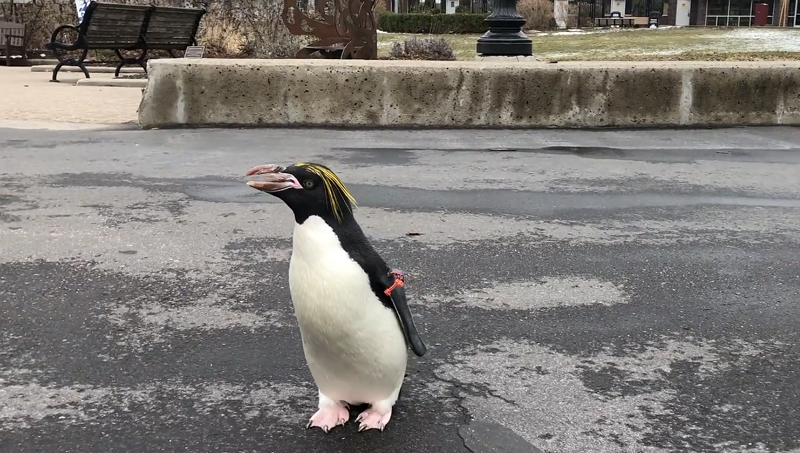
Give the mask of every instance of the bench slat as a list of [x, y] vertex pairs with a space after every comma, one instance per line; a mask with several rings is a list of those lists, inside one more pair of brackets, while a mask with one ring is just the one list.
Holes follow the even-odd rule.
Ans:
[[192, 9], [172, 8], [166, 7], [155, 9], [150, 19], [146, 36], [148, 47], [153, 48], [175, 49], [193, 44], [200, 18], [206, 11], [198, 9]]
[[141, 36], [145, 21], [149, 13], [150, 7], [133, 5], [107, 4], [100, 3], [92, 12], [88, 22], [83, 28], [88, 41], [88, 45], [90, 49], [106, 48], [115, 49], [130, 47], [141, 41]]

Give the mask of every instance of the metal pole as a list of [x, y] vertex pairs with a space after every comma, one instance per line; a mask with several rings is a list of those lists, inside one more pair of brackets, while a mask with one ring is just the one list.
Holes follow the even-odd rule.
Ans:
[[532, 42], [522, 30], [522, 26], [527, 22], [517, 11], [516, 0], [494, 0], [492, 11], [485, 21], [491, 28], [477, 40], [477, 54], [483, 56], [532, 56]]

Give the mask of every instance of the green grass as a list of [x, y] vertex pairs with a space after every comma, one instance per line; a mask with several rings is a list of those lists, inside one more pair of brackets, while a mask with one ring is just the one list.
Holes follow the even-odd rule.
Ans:
[[[616, 61], [627, 60], [715, 60], [739, 61], [758, 60], [800, 60], [800, 30], [777, 28], [758, 29], [746, 28], [741, 29], [725, 28], [675, 28], [652, 30], [643, 28], [580, 33], [529, 33], [533, 43], [534, 54], [541, 60], [573, 61], [606, 60]], [[450, 43], [459, 60], [472, 60], [476, 55], [476, 41], [480, 35], [443, 35]], [[391, 42], [400, 41], [414, 36], [423, 37], [432, 35], [387, 34], [379, 34], [379, 52], [381, 56], [387, 55]], [[785, 43], [783, 47], [775, 45], [776, 40]]]

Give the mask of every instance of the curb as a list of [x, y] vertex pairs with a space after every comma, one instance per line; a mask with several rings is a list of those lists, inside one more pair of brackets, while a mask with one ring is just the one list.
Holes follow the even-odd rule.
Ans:
[[[96, 73], [115, 73], [115, 67], [99, 66], [86, 66], [90, 74]], [[52, 72], [56, 65], [35, 65], [31, 67], [31, 72]], [[119, 72], [125, 74], [139, 74], [144, 73], [143, 68], [129, 67], [125, 67]], [[73, 66], [65, 66], [60, 69], [60, 72], [82, 73], [80, 68]]]
[[278, 127], [412, 128], [571, 128], [698, 127], [744, 125], [800, 125], [800, 61], [745, 62], [565, 62], [553, 64], [528, 58], [489, 58], [479, 61], [444, 61], [289, 59], [283, 60], [186, 59], [150, 60], [148, 82], [140, 104], [138, 120], [140, 127]]
[[79, 86], [111, 87], [145, 88], [147, 85], [147, 79], [136, 79], [114, 78], [98, 78], [94, 79], [78, 79], [74, 85]]

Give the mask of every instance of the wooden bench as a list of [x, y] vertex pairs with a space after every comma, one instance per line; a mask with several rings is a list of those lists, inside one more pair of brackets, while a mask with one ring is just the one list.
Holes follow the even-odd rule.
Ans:
[[[84, 62], [90, 50], [113, 50], [120, 61], [116, 67], [115, 77], [119, 77], [119, 73], [124, 66], [134, 64], [141, 66], [146, 74], [147, 68], [148, 52], [152, 50], [164, 50], [174, 57], [174, 50], [184, 50], [188, 46], [196, 44], [195, 38], [202, 16], [206, 13], [206, 9], [164, 7], [107, 3], [92, 1], [85, 11], [83, 20], [77, 27], [72, 25], [62, 25], [54, 31], [47, 46], [56, 56], [58, 63], [54, 69], [51, 81], [57, 82], [57, 74], [63, 66], [77, 66], [82, 70], [86, 78], [91, 78]], [[139, 55], [133, 58], [124, 56], [123, 51], [138, 51]]]
[[167, 51], [173, 58], [175, 51], [184, 50], [189, 46], [197, 45], [196, 37], [202, 17], [206, 13], [206, 9], [196, 9], [172, 7], [153, 7], [145, 33], [146, 45], [146, 50], [160, 50]]
[[604, 17], [602, 18], [596, 18], [595, 21], [596, 26], [601, 27], [617, 26], [626, 27], [630, 27], [634, 25], [634, 18], [612, 17]]
[[0, 22], [0, 48], [4, 48], [5, 54], [5, 62], [6, 66], [10, 66], [15, 63], [12, 57], [15, 52], [20, 54], [22, 58], [20, 62], [24, 62], [26, 57], [25, 24], [10, 22]]

